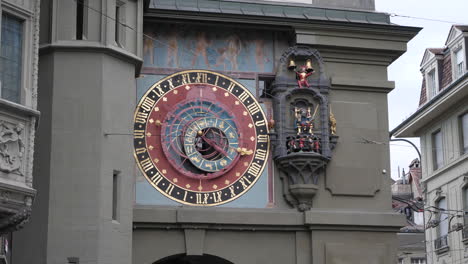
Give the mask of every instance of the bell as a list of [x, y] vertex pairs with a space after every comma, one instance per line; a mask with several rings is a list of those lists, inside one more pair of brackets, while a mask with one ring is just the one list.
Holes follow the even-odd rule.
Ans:
[[311, 59], [307, 59], [306, 62], [306, 68], [307, 72], [311, 72], [314, 71], [312, 67], [312, 63]]
[[292, 70], [296, 69], [296, 65], [294, 59], [291, 58], [289, 61], [288, 69]]

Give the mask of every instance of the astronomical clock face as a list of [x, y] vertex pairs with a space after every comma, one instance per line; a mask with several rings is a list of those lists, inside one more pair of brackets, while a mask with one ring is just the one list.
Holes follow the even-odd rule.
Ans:
[[269, 151], [268, 129], [265, 116], [259, 104], [251, 93], [239, 83], [228, 77], [214, 72], [197, 70], [176, 73], [163, 79], [152, 86], [141, 99], [136, 109], [134, 121], [134, 154], [140, 169], [152, 186], [164, 195], [178, 202], [185, 204], [207, 206], [222, 204], [234, 200], [250, 189], [259, 178], [265, 166]]

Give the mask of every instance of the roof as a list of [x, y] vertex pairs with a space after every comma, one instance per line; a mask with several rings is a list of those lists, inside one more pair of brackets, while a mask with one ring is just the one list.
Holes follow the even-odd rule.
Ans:
[[468, 72], [462, 76], [447, 87], [440, 91], [439, 93], [426, 103], [422, 105], [418, 110], [392, 130], [390, 132], [390, 136], [401, 137], [416, 137], [415, 132], [429, 122], [452, 107], [456, 103], [464, 98], [468, 95], [467, 82], [468, 84]]
[[147, 6], [149, 12], [157, 10], [160, 11], [183, 11], [203, 13], [211, 13], [254, 16], [261, 17], [286, 18], [292, 19], [315, 20], [322, 20], [342, 22], [348, 22], [372, 24], [377, 24], [392, 25], [389, 14], [369, 11], [343, 9], [319, 8], [309, 4], [302, 4], [258, 1], [245, 1], [239, 0], [235, 1], [225, 0], [147, 0]]

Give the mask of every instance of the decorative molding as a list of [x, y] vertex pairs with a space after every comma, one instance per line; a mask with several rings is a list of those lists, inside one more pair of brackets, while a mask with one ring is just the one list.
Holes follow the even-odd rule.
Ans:
[[18, 124], [14, 124], [6, 122], [7, 121], [0, 120], [0, 171], [10, 173], [14, 172], [24, 176], [23, 170], [20, 170], [24, 160], [25, 145], [23, 137], [24, 125], [20, 123]]

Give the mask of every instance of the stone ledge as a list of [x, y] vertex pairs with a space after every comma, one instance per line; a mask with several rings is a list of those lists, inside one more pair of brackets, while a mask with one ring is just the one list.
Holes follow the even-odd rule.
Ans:
[[31, 116], [36, 117], [36, 118], [40, 116], [40, 112], [36, 110], [27, 107], [20, 104], [16, 103], [3, 99], [0, 98], [0, 108], [4, 109], [10, 112], [16, 116]]
[[230, 225], [278, 225], [287, 226], [304, 224], [303, 215], [295, 210], [255, 209], [223, 208], [204, 208], [182, 207], [169, 207], [147, 206], [137, 206], [134, 210], [134, 222], [182, 224], [191, 223], [217, 224]]
[[309, 211], [305, 212], [305, 225], [322, 225], [331, 226], [335, 225], [348, 226], [382, 226], [395, 228], [399, 228], [405, 225], [404, 217], [400, 214], [391, 211], [383, 212], [354, 211], [336, 210], [331, 210], [315, 209], [313, 208]]
[[382, 212], [353, 211], [312, 209], [309, 211], [302, 213], [292, 209], [251, 209], [229, 208], [203, 208], [181, 207], [143, 206], [137, 206], [133, 211], [133, 221], [135, 226], [142, 224], [154, 225], [160, 227], [166, 225], [181, 225], [196, 224], [203, 228], [207, 225], [224, 225], [249, 226], [291, 227], [315, 229], [323, 229], [358, 230], [364, 229], [372, 231], [384, 230], [389, 231], [393, 231], [397, 230], [405, 224], [404, 217], [400, 214], [389, 211]]

